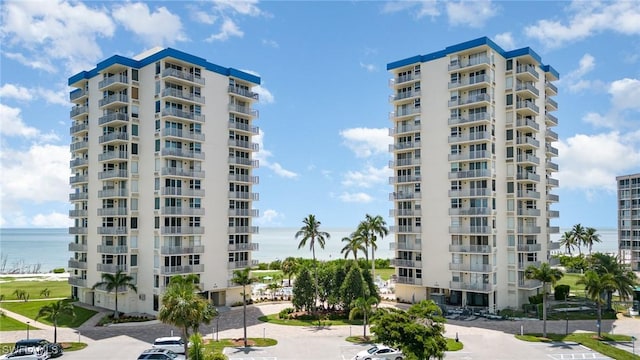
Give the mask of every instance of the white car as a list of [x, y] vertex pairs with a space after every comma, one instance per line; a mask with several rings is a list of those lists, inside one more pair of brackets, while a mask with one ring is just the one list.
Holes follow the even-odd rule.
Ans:
[[156, 349], [167, 349], [179, 354], [184, 354], [184, 342], [182, 338], [178, 336], [173, 336], [169, 337], [163, 337], [155, 339], [154, 343], [152, 347]]
[[384, 345], [376, 345], [366, 350], [360, 351], [352, 360], [404, 360], [404, 356], [401, 351]]

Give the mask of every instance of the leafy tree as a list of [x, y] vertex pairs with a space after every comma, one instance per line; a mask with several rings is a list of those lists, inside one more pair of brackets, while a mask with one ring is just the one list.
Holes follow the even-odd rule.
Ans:
[[614, 289], [616, 285], [613, 275], [609, 273], [599, 274], [593, 270], [588, 270], [583, 277], [577, 280], [576, 284], [584, 284], [586, 292], [589, 298], [596, 302], [597, 308], [597, 318], [598, 338], [601, 334], [602, 306], [603, 302], [603, 294]]
[[107, 293], [114, 292], [115, 300], [114, 319], [119, 319], [118, 302], [118, 292], [123, 292], [130, 289], [137, 293], [137, 288], [134, 281], [134, 278], [121, 270], [118, 270], [115, 274], [107, 273], [101, 273], [101, 280], [93, 285], [92, 289], [94, 290], [99, 287], [105, 287]]
[[347, 259], [349, 254], [353, 254], [354, 258], [357, 263], [358, 259], [358, 252], [362, 251], [362, 252], [366, 253], [366, 249], [362, 243], [362, 238], [357, 236], [353, 236], [354, 234], [350, 237], [343, 237], [342, 240], [345, 244], [341, 250], [341, 254], [344, 254], [344, 258]]
[[572, 253], [572, 249], [575, 247], [573, 235], [571, 231], [567, 231], [565, 232], [564, 232], [560, 239], [559, 245], [560, 243], [560, 245], [565, 247], [565, 253], [568, 253], [570, 256]]
[[363, 277], [361, 269], [357, 266], [352, 266], [343, 282], [340, 286], [341, 297], [344, 308], [348, 311], [350, 311], [352, 305], [357, 298], [361, 297], [368, 298], [370, 294]]
[[281, 270], [282, 262], [282, 261], [278, 259], [278, 260], [273, 261], [270, 263], [269, 264], [269, 270]]
[[158, 314], [158, 318], [161, 322], [173, 325], [181, 329], [183, 339], [185, 339], [184, 350], [185, 354], [188, 354], [188, 341], [191, 329], [196, 334], [201, 323], [209, 324], [214, 317], [217, 316], [217, 311], [208, 301], [198, 294], [200, 290], [198, 284], [199, 278], [196, 274], [191, 274], [186, 276], [177, 275], [172, 277], [162, 297], [161, 304]]
[[58, 322], [61, 316], [69, 316], [75, 319], [76, 315], [74, 307], [72, 304], [65, 300], [60, 300], [50, 303], [40, 308], [35, 318], [35, 320], [42, 317], [46, 317], [50, 319], [54, 326], [54, 338], [53, 343], [57, 343], [57, 332]]
[[586, 231], [584, 227], [580, 224], [575, 224], [572, 229], [571, 231], [572, 241], [573, 244], [578, 247], [579, 253], [580, 254], [582, 254], [581, 249], [582, 245], [586, 244], [585, 243], [585, 233]]
[[297, 310], [302, 309], [309, 311], [313, 309], [314, 299], [314, 290], [313, 283], [308, 267], [303, 267], [300, 271], [296, 279], [292, 292], [292, 303]]
[[367, 319], [369, 315], [372, 311], [372, 306], [379, 304], [379, 299], [373, 296], [367, 297], [360, 297], [354, 300], [352, 304], [352, 308], [349, 314], [349, 319], [352, 320], [355, 318], [356, 314], [363, 313], [363, 339], [367, 339], [367, 334], [366, 330], [367, 324]]
[[611, 302], [612, 303], [613, 292], [616, 291], [621, 299], [623, 301], [633, 297], [635, 285], [637, 281], [637, 277], [633, 271], [627, 266], [629, 265], [623, 263], [615, 256], [602, 253], [593, 253], [590, 258], [591, 268], [600, 275], [606, 274], [607, 273], [612, 274], [615, 284], [615, 288], [607, 291], [606, 302], [607, 300], [607, 310], [612, 310]]
[[207, 350], [205, 345], [201, 334], [196, 332], [189, 337], [189, 342], [191, 345], [188, 351], [188, 358], [194, 360], [213, 360], [214, 358], [213, 354]]
[[411, 360], [436, 358], [442, 359], [447, 348], [447, 344], [444, 334], [444, 321], [441, 310], [432, 300], [424, 300], [413, 305], [406, 311], [394, 308], [379, 308], [373, 315], [371, 319], [371, 330], [376, 336], [379, 342], [399, 348]]
[[374, 216], [367, 214], [365, 216], [365, 220], [360, 223], [359, 227], [362, 228], [363, 233], [366, 234], [366, 239], [365, 243], [367, 247], [370, 246], [371, 248], [372, 270], [372, 276], [375, 280], [375, 251], [377, 248], [377, 241], [378, 235], [381, 239], [389, 233], [387, 226], [386, 228], [386, 223], [382, 216], [378, 215]]
[[528, 279], [532, 279], [540, 281], [542, 283], [543, 295], [543, 337], [547, 336], [546, 324], [547, 316], [547, 288], [550, 283], [553, 287], [560, 278], [562, 278], [563, 274], [560, 270], [553, 268], [547, 263], [542, 263], [539, 268], [532, 265], [528, 266], [525, 270], [525, 277]]
[[250, 272], [250, 268], [246, 268], [242, 270], [236, 270], [231, 281], [239, 285], [242, 285], [243, 289], [243, 318], [244, 340], [244, 345], [245, 349], [248, 346], [247, 339], [246, 309], [246, 286], [256, 282], [255, 278], [251, 277]]
[[582, 273], [589, 268], [589, 264], [585, 256], [581, 254], [581, 255], [572, 256], [564, 255], [557, 255], [561, 265], [565, 268], [567, 272], [573, 272]]
[[289, 286], [291, 286], [291, 275], [295, 274], [298, 271], [299, 265], [295, 258], [293, 257], [288, 257], [282, 262], [281, 267], [281, 269], [282, 273], [286, 276], [288, 276]]
[[267, 289], [270, 290], [270, 291], [272, 295], [272, 300], [276, 299], [275, 298], [275, 295], [276, 293], [282, 286], [276, 282], [272, 282], [267, 285]]
[[318, 280], [317, 265], [315, 253], [315, 248], [316, 242], [324, 250], [326, 240], [330, 239], [330, 234], [319, 230], [321, 223], [316, 218], [314, 214], [309, 214], [303, 221], [303, 225], [295, 235], [295, 239], [301, 238], [298, 248], [299, 249], [305, 246], [309, 242], [310, 249], [312, 252], [315, 275], [315, 297], [314, 308], [318, 299]]

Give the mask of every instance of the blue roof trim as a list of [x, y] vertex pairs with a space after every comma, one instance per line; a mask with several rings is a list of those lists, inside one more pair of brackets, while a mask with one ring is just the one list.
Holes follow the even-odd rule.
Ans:
[[391, 70], [419, 62], [426, 62], [447, 56], [449, 54], [466, 50], [485, 45], [490, 47], [505, 58], [513, 58], [528, 55], [540, 64], [544, 71], [547, 71], [559, 78], [559, 73], [549, 65], [544, 65], [540, 56], [529, 47], [508, 51], [506, 51], [493, 41], [487, 37], [482, 37], [447, 47], [443, 50], [423, 55], [418, 55], [393, 62], [387, 64], [387, 70]]
[[553, 66], [547, 65], [543, 65], [545, 66], [542, 66], [543, 71], [550, 73], [556, 77], [556, 79], [560, 79], [560, 77], [559, 72], [552, 67]]
[[68, 80], [68, 84], [71, 85], [83, 79], [89, 79], [99, 74], [99, 72], [115, 64], [119, 64], [138, 69], [165, 58], [169, 57], [173, 58], [200, 66], [208, 70], [222, 75], [235, 77], [259, 85], [261, 80], [259, 76], [251, 74], [232, 68], [228, 68], [208, 62], [203, 58], [170, 48], [166, 48], [143, 59], [139, 60], [124, 57], [119, 55], [115, 55], [97, 64], [96, 68], [89, 71], [84, 71], [72, 76]]

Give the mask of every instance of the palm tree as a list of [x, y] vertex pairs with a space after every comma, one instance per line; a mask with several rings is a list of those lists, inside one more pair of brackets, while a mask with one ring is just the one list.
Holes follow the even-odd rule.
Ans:
[[74, 306], [66, 300], [60, 300], [50, 303], [40, 308], [35, 319], [36, 320], [41, 317], [48, 317], [52, 322], [54, 326], [54, 337], [53, 344], [57, 343], [57, 331], [58, 321], [61, 316], [65, 315], [70, 316], [75, 319], [76, 316]]
[[364, 231], [367, 235], [367, 244], [371, 246], [372, 272], [372, 277], [375, 282], [375, 251], [377, 248], [377, 237], [378, 235], [381, 239], [389, 233], [385, 220], [380, 215], [372, 216], [366, 213], [365, 220], [359, 224], [361, 225], [359, 226], [366, 230]]
[[200, 291], [199, 282], [199, 278], [196, 274], [192, 274], [185, 276], [177, 275], [172, 277], [162, 297], [162, 304], [158, 313], [158, 318], [161, 322], [173, 325], [181, 329], [184, 342], [184, 352], [188, 355], [188, 342], [190, 330], [194, 333], [198, 332], [199, 325], [202, 323], [209, 324], [213, 318], [218, 315], [216, 309], [197, 293]]
[[118, 304], [118, 292], [123, 292], [130, 289], [137, 293], [137, 288], [135, 284], [134, 278], [121, 270], [117, 270], [116, 274], [106, 273], [102, 273], [101, 278], [102, 280], [94, 284], [91, 288], [94, 290], [99, 287], [104, 287], [108, 294], [109, 293], [114, 292], [115, 296], [115, 304], [114, 319], [119, 319]]
[[583, 241], [584, 239], [584, 243], [588, 248], [589, 254], [591, 254], [593, 244], [601, 242], [601, 240], [600, 235], [596, 233], [597, 231], [594, 227], [589, 227], [585, 229]]
[[299, 249], [305, 246], [309, 240], [309, 245], [312, 252], [314, 266], [315, 284], [315, 293], [314, 308], [317, 307], [318, 293], [319, 293], [318, 286], [318, 275], [315, 251], [316, 242], [324, 250], [326, 240], [330, 239], [330, 234], [319, 230], [321, 223], [316, 218], [314, 214], [309, 214], [303, 221], [303, 225], [295, 235], [295, 239], [301, 238], [298, 248]]
[[585, 228], [580, 224], [575, 224], [572, 229], [571, 231], [572, 237], [572, 243], [573, 245], [578, 247], [579, 253], [579, 254], [583, 254], [581, 252], [581, 246], [585, 244]]
[[349, 320], [353, 320], [357, 312], [362, 312], [364, 320], [363, 325], [363, 340], [367, 340], [366, 326], [367, 328], [367, 319], [372, 310], [372, 306], [376, 305], [380, 302], [375, 296], [371, 296], [366, 298], [364, 297], [360, 297], [354, 300], [352, 305], [353, 307], [349, 314]]
[[589, 298], [596, 302], [597, 308], [597, 318], [598, 338], [601, 334], [602, 306], [603, 302], [603, 294], [607, 292], [615, 289], [616, 284], [613, 275], [609, 273], [599, 274], [593, 270], [586, 270], [584, 277], [577, 280], [576, 284], [584, 284], [586, 292]]
[[287, 257], [281, 264], [281, 268], [283, 275], [288, 276], [288, 281], [290, 287], [291, 285], [291, 275], [295, 274], [297, 272], [299, 265], [295, 258], [291, 257]]
[[346, 243], [345, 246], [341, 249], [341, 253], [344, 253], [345, 260], [348, 257], [350, 253], [353, 254], [354, 258], [357, 263], [358, 259], [358, 252], [362, 251], [366, 253], [366, 249], [363, 245], [361, 239], [357, 236], [353, 236], [353, 233], [351, 237], [343, 237], [341, 241]]
[[567, 253], [570, 255], [572, 254], [572, 250], [575, 245], [574, 244], [573, 239], [573, 235], [571, 231], [568, 231], [564, 232], [560, 239], [560, 243], [559, 241], [560, 246], [564, 246], [565, 248], [565, 253]]
[[533, 265], [528, 266], [525, 270], [525, 277], [528, 279], [532, 279], [540, 281], [542, 283], [543, 295], [543, 338], [547, 336], [546, 326], [547, 314], [547, 304], [546, 306], [547, 298], [547, 285], [549, 284], [554, 285], [561, 277], [562, 279], [563, 274], [560, 270], [553, 268], [547, 263], [542, 263], [539, 268]]
[[247, 339], [246, 309], [246, 286], [250, 285], [256, 281], [256, 279], [250, 276], [250, 268], [246, 268], [242, 270], [236, 270], [233, 274], [232, 282], [239, 285], [242, 285], [243, 289], [243, 294], [242, 292], [243, 300], [243, 317], [244, 339], [244, 345], [245, 349], [248, 346]]
[[623, 302], [633, 297], [633, 291], [636, 285], [637, 277], [633, 271], [629, 269], [627, 264], [621, 263], [616, 256], [600, 253], [595, 253], [590, 256], [591, 269], [601, 275], [608, 273], [612, 275], [615, 283], [615, 289], [607, 291], [607, 305], [606, 309], [611, 310], [611, 305], [613, 292], [616, 291]]

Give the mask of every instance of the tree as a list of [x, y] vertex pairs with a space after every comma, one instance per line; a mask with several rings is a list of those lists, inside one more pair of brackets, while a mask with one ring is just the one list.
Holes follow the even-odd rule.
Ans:
[[371, 317], [371, 332], [375, 334], [378, 342], [399, 348], [409, 359], [426, 359], [435, 358], [442, 359], [447, 348], [447, 342], [444, 336], [444, 322], [441, 309], [431, 300], [425, 300], [413, 305], [406, 311], [393, 308], [379, 308]]
[[241, 285], [243, 290], [242, 297], [243, 295], [243, 317], [244, 339], [244, 345], [245, 349], [248, 346], [247, 339], [246, 309], [246, 286], [256, 282], [255, 278], [251, 277], [250, 272], [250, 268], [246, 268], [242, 270], [238, 270], [234, 271], [232, 281], [236, 284]]
[[603, 294], [614, 289], [616, 285], [612, 274], [608, 273], [600, 274], [593, 270], [588, 270], [583, 277], [579, 279], [576, 283], [585, 285], [585, 289], [588, 297], [596, 303], [597, 309], [597, 318], [598, 338], [601, 334], [602, 306], [603, 302]]
[[267, 289], [270, 290], [272, 297], [272, 301], [273, 299], [274, 301], [276, 292], [282, 287], [279, 283], [275, 282], [272, 282], [267, 285]]
[[587, 246], [589, 253], [590, 255], [591, 253], [593, 244], [601, 242], [601, 239], [599, 234], [597, 234], [597, 230], [596, 229], [592, 227], [588, 227], [585, 231], [583, 237], [583, 241], [586, 246]]
[[135, 284], [134, 278], [121, 270], [117, 270], [116, 274], [106, 273], [102, 273], [101, 278], [102, 280], [94, 284], [92, 288], [94, 290], [99, 287], [104, 287], [108, 294], [113, 291], [115, 296], [115, 300], [114, 319], [119, 319], [118, 304], [118, 293], [126, 291], [128, 289], [130, 289], [137, 293], [137, 288]]
[[282, 262], [281, 267], [282, 273], [286, 276], [288, 276], [289, 286], [291, 286], [291, 275], [295, 274], [297, 271], [299, 267], [299, 265], [295, 258], [291, 257], [288, 257]]
[[371, 296], [367, 297], [360, 297], [354, 300], [352, 304], [352, 308], [349, 314], [349, 320], [353, 320], [356, 314], [361, 313], [363, 314], [363, 340], [367, 340], [367, 331], [366, 333], [367, 321], [368, 316], [372, 311], [372, 306], [377, 305], [379, 302], [378, 298]]
[[[295, 239], [301, 238], [298, 248], [299, 249], [305, 246], [309, 241], [309, 245], [312, 252], [315, 276], [315, 300], [317, 303], [318, 297], [318, 281], [317, 266], [315, 252], [316, 241], [320, 247], [324, 249], [326, 240], [330, 239], [330, 234], [319, 230], [321, 224], [314, 215], [310, 214], [303, 221], [303, 225], [295, 235]], [[317, 305], [315, 302], [314, 307]]]
[[372, 216], [366, 213], [365, 217], [365, 221], [361, 222], [359, 227], [363, 227], [363, 231], [367, 236], [366, 244], [371, 247], [372, 271], [372, 277], [375, 282], [375, 251], [377, 248], [377, 239], [378, 235], [381, 239], [385, 236], [388, 235], [388, 231], [385, 220], [380, 215]]
[[572, 243], [576, 246], [577, 246], [580, 254], [582, 254], [581, 249], [582, 245], [586, 244], [585, 243], [584, 241], [585, 237], [585, 228], [580, 224], [575, 224], [572, 229], [571, 231], [572, 237]]
[[313, 282], [308, 267], [303, 267], [300, 271], [296, 279], [292, 292], [292, 303], [297, 310], [303, 309], [309, 311], [313, 310], [314, 298], [314, 288], [312, 285]]
[[615, 256], [602, 253], [595, 253], [590, 256], [591, 269], [595, 271], [600, 275], [603, 275], [607, 273], [611, 274], [615, 283], [615, 288], [608, 290], [606, 300], [607, 302], [606, 309], [611, 310], [612, 308], [611, 304], [614, 290], [617, 292], [621, 300], [625, 301], [633, 297], [637, 277], [633, 271], [627, 266], [629, 265], [623, 263]]
[[199, 277], [194, 274], [184, 276], [176, 275], [171, 278], [162, 297], [161, 304], [158, 314], [158, 318], [161, 322], [173, 325], [181, 329], [183, 339], [185, 340], [184, 349], [185, 354], [188, 354], [188, 340], [190, 336], [190, 330], [196, 334], [201, 323], [209, 324], [214, 317], [217, 316], [217, 310], [205, 299], [198, 293], [200, 289], [198, 285], [199, 281]]
[[207, 350], [200, 333], [195, 333], [190, 336], [189, 343], [192, 345], [189, 347], [188, 358], [194, 360], [210, 360], [214, 359], [212, 352], [207, 352]]
[[351, 267], [344, 280], [340, 285], [340, 291], [342, 303], [346, 311], [350, 311], [350, 309], [355, 300], [360, 297], [368, 298], [370, 294], [369, 290], [364, 280], [361, 269], [356, 265]]
[[58, 322], [61, 317], [66, 315], [71, 317], [75, 319], [76, 316], [74, 306], [66, 300], [60, 300], [50, 303], [40, 308], [35, 318], [35, 320], [42, 317], [46, 317], [50, 319], [54, 326], [54, 338], [53, 343], [57, 343], [57, 332]]
[[362, 239], [357, 236], [353, 236], [354, 234], [350, 237], [343, 237], [342, 242], [346, 243], [341, 250], [341, 254], [344, 253], [344, 258], [347, 259], [349, 254], [353, 254], [354, 258], [357, 263], [358, 259], [358, 252], [362, 251], [366, 253], [367, 251], [362, 243]]
[[560, 270], [553, 268], [547, 263], [542, 263], [539, 268], [532, 265], [528, 266], [525, 270], [525, 277], [528, 279], [532, 279], [540, 281], [542, 283], [543, 295], [543, 337], [547, 336], [546, 326], [547, 314], [547, 288], [550, 283], [553, 287], [559, 279], [562, 278], [563, 274]]
[[565, 253], [568, 253], [570, 256], [572, 253], [572, 249], [574, 248], [575, 244], [574, 245], [573, 235], [571, 231], [567, 231], [562, 234], [559, 244], [565, 247]]

